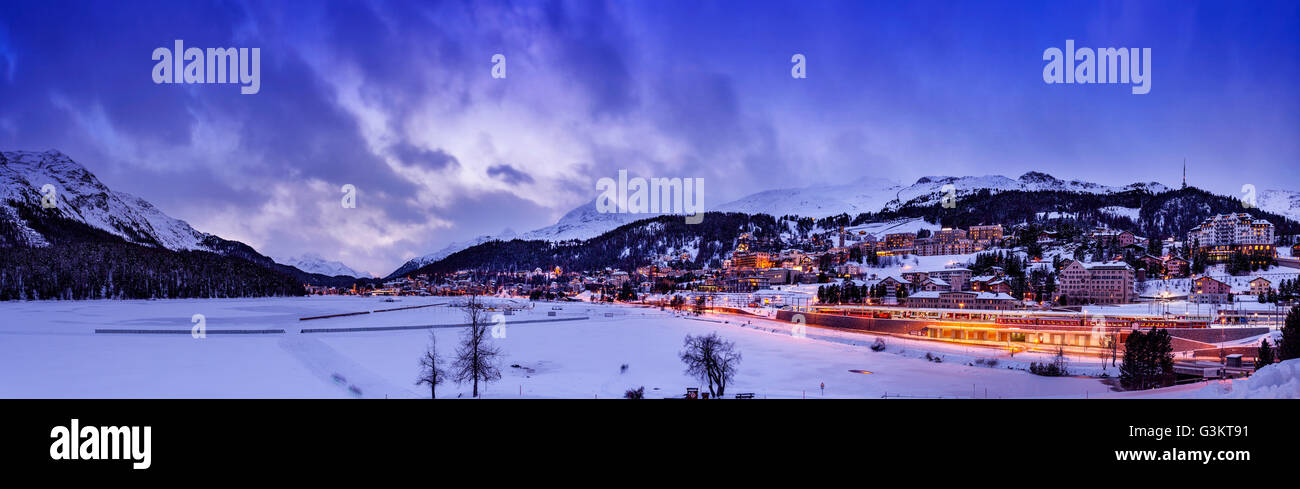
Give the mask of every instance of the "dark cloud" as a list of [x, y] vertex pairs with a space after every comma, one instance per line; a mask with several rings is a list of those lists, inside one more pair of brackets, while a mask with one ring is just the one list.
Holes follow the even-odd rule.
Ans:
[[517, 185], [527, 183], [533, 183], [533, 178], [529, 175], [507, 164], [500, 164], [488, 168], [486, 173], [490, 176], [512, 185]]
[[635, 80], [633, 80], [628, 58], [636, 51], [620, 22], [615, 21], [607, 3], [589, 2], [574, 4], [551, 2], [546, 10], [551, 32], [560, 48], [559, 53], [564, 57], [555, 64], [570, 74], [572, 78], [590, 98], [590, 112], [596, 117], [621, 115], [638, 106]]
[[439, 170], [458, 167], [459, 163], [455, 157], [442, 150], [430, 150], [418, 147], [406, 142], [401, 142], [390, 148], [393, 155], [407, 165], [414, 165], [427, 170]]

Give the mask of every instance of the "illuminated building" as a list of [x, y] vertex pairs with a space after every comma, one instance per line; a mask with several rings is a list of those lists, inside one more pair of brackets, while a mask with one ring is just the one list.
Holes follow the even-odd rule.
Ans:
[[1195, 248], [1206, 253], [1210, 262], [1222, 262], [1239, 252], [1246, 254], [1272, 257], [1276, 256], [1274, 228], [1270, 222], [1262, 219], [1255, 219], [1246, 213], [1214, 215], [1188, 232], [1188, 241]]
[[1134, 269], [1124, 262], [1096, 262], [1092, 263], [1077, 261], [1073, 261], [1060, 271], [1060, 293], [1073, 303], [1114, 304], [1130, 303], [1133, 299]]

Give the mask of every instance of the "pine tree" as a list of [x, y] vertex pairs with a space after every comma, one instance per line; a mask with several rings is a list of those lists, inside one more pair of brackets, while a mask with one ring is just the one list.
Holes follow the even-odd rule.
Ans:
[[1257, 358], [1255, 365], [1255, 369], [1258, 370], [1263, 367], [1274, 363], [1274, 351], [1267, 339], [1264, 339], [1258, 349]]
[[1123, 387], [1130, 390], [1142, 390], [1172, 384], [1174, 376], [1171, 337], [1167, 331], [1153, 328], [1150, 332], [1134, 331], [1126, 338], [1123, 362], [1120, 366], [1120, 380]]
[[1280, 361], [1284, 361], [1296, 358], [1300, 358], [1300, 307], [1293, 307], [1287, 315], [1284, 326], [1282, 330], [1282, 338], [1278, 345], [1277, 352], [1277, 356]]

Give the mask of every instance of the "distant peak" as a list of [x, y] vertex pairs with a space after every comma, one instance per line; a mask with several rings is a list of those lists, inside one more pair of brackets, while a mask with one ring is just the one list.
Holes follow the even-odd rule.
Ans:
[[32, 151], [24, 150], [8, 151], [0, 153], [11, 157], [22, 156], [36, 156], [48, 159], [71, 159], [66, 155], [56, 149], [51, 149], [44, 151]]
[[1048, 174], [1041, 172], [1031, 171], [1025, 173], [1019, 177], [1019, 180], [1023, 182], [1059, 182], [1059, 180]]
[[950, 183], [955, 181], [958, 179], [956, 177], [946, 176], [936, 176], [933, 175], [929, 176], [925, 176], [917, 180], [916, 185], [940, 182], [946, 183]]

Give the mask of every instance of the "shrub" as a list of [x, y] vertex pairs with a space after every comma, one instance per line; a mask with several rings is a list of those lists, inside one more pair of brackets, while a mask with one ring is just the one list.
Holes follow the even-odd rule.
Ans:
[[1067, 361], [1063, 353], [1063, 349], [1058, 349], [1058, 353], [1051, 363], [1042, 363], [1032, 362], [1029, 369], [1030, 372], [1036, 375], [1054, 377], [1059, 376], [1065, 376], [1069, 375], [1067, 365]]
[[877, 338], [871, 347], [870, 347], [872, 351], [876, 352], [880, 352], [886, 350], [886, 344], [882, 338]]

